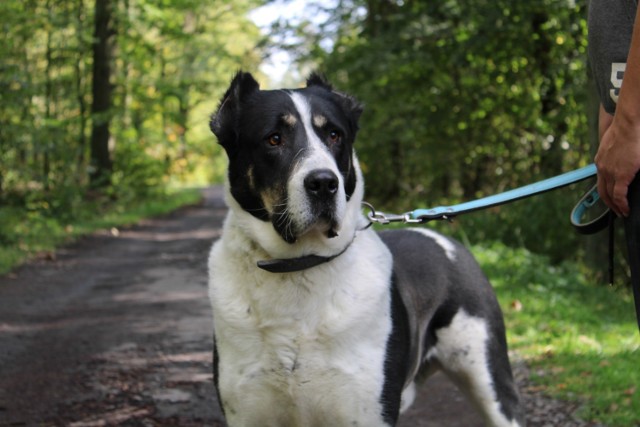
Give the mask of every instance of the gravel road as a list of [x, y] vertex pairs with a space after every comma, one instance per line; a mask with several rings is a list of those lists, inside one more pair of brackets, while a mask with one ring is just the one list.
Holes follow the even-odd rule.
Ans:
[[[201, 205], [181, 209], [167, 216], [144, 221], [130, 228], [100, 232], [61, 249], [56, 254], [31, 261], [0, 280], [0, 426], [63, 426], [82, 427], [105, 426], [225, 426], [216, 400], [212, 377], [212, 334], [211, 315], [206, 290], [206, 259], [210, 245], [219, 235], [225, 212], [221, 187], [204, 190], [205, 200]], [[399, 427], [478, 427], [483, 425], [477, 414], [444, 376], [436, 375], [422, 387], [417, 404], [400, 420]], [[581, 427], [590, 425], [573, 420], [572, 415], [578, 406], [550, 400], [529, 384], [527, 368], [517, 363], [516, 372], [528, 412], [529, 426]]]

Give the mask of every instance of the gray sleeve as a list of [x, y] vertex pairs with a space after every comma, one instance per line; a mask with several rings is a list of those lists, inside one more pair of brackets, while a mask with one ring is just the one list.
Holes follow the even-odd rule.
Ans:
[[627, 59], [637, 6], [637, 0], [590, 0], [588, 19], [588, 43], [589, 59], [601, 102], [608, 113], [613, 114], [615, 111], [619, 90], [621, 86]]

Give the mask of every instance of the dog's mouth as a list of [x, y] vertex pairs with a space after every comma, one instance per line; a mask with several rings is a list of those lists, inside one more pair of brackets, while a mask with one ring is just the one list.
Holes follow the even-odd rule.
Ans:
[[334, 212], [332, 211], [320, 215], [320, 219], [317, 227], [321, 232], [323, 234], [329, 239], [333, 238], [338, 237], [339, 223], [335, 217]]
[[288, 243], [292, 244], [296, 243], [299, 238], [307, 234], [313, 233], [317, 233], [331, 239], [339, 236], [340, 222], [337, 218], [334, 210], [328, 209], [324, 209], [314, 214], [308, 215], [303, 218], [296, 218], [296, 215], [288, 210], [276, 213], [271, 217], [271, 221], [276, 232]]

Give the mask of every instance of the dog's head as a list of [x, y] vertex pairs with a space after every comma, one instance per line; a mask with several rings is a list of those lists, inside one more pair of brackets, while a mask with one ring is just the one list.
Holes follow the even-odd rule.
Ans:
[[358, 120], [363, 108], [354, 98], [336, 91], [320, 76], [314, 74], [308, 79], [306, 89], [262, 91], [251, 74], [240, 72], [234, 78], [210, 124], [212, 130], [227, 153], [229, 160], [228, 183], [231, 195], [241, 208], [258, 220], [270, 224], [281, 239], [290, 244], [309, 234], [329, 239], [336, 237], [340, 231], [350, 205], [359, 206], [362, 195], [361, 177], [352, 147], [358, 128]]

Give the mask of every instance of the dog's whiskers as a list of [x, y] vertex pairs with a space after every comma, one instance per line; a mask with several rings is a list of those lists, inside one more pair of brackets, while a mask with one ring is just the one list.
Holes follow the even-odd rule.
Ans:
[[288, 200], [285, 200], [284, 202], [276, 204], [273, 205], [273, 208], [284, 208], [286, 209], [288, 205]]

